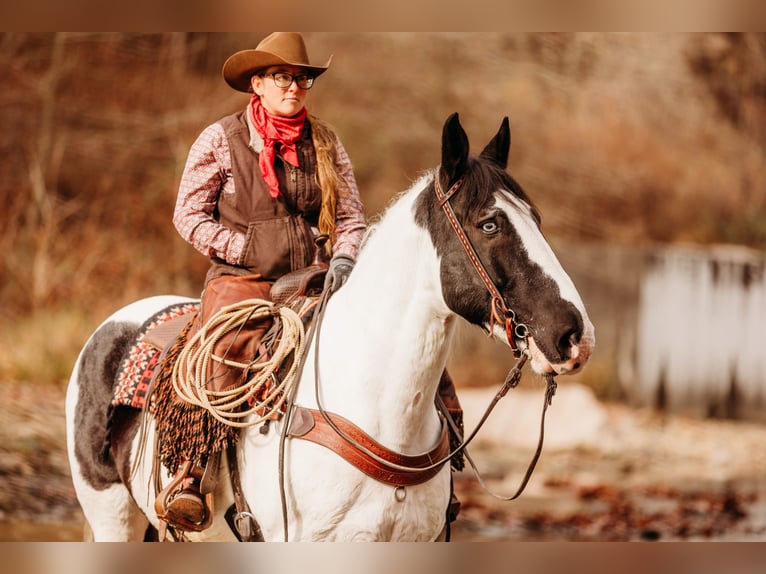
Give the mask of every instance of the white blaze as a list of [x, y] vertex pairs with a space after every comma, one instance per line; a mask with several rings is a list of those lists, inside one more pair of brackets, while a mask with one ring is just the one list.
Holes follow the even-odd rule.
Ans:
[[[581, 358], [581, 364], [588, 360], [595, 342], [594, 327], [589, 319], [585, 306], [573, 282], [561, 265], [549, 244], [540, 230], [528, 204], [509, 191], [501, 190], [497, 193], [495, 206], [503, 211], [518, 233], [524, 248], [531, 261], [535, 262], [558, 286], [561, 298], [572, 303], [582, 316], [583, 322], [583, 333], [580, 343], [573, 346], [569, 356], [573, 359]], [[533, 368], [539, 372], [548, 371], [548, 362], [530, 337], [530, 352]], [[503, 339], [505, 335], [501, 328], [495, 327], [497, 336]], [[562, 375], [566, 371], [560, 371]]]

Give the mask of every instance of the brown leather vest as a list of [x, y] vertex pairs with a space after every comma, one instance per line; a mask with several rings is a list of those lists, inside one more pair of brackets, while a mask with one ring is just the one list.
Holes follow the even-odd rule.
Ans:
[[219, 123], [223, 126], [229, 144], [235, 189], [234, 194], [220, 193], [215, 215], [220, 223], [246, 236], [245, 247], [237, 265], [231, 265], [214, 257], [205, 281], [224, 275], [260, 274], [267, 280], [272, 281], [289, 272], [308, 266], [312, 260], [314, 249], [312, 226], [317, 226], [321, 203], [321, 192], [316, 171], [316, 156], [311, 137], [310, 122], [306, 122], [302, 136], [297, 145], [299, 167], [295, 167], [283, 161], [278, 153], [275, 162], [275, 170], [279, 179], [280, 197], [272, 198], [260, 171], [257, 153], [249, 146], [250, 134], [244, 111], [222, 119]]

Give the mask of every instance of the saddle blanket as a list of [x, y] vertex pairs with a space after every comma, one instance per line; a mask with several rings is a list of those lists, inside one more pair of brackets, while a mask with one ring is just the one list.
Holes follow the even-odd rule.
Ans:
[[115, 382], [112, 404], [116, 406], [124, 405], [139, 409], [143, 408], [150, 385], [161, 358], [162, 349], [151, 341], [151, 333], [157, 328], [181, 317], [188, 316], [189, 318], [199, 310], [199, 302], [174, 305], [166, 308], [149, 318], [140, 328], [134, 344], [130, 347], [122, 358]]

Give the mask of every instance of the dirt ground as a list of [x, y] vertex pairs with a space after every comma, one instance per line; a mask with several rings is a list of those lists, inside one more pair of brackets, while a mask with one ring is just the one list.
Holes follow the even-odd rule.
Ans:
[[[451, 533], [453, 541], [589, 540], [593, 541], [716, 540], [727, 541], [766, 540], [766, 426], [753, 423], [699, 420], [597, 402], [586, 388], [561, 384], [549, 412], [544, 453], [525, 493], [514, 502], [498, 501], [484, 491], [470, 469], [455, 474], [455, 488], [463, 507]], [[63, 388], [5, 383], [0, 384], [0, 541], [37, 541], [80, 540], [83, 523], [71, 483], [65, 451]], [[514, 493], [535, 447], [541, 389], [523, 390], [499, 405], [469, 450], [489, 487], [502, 496]], [[494, 390], [459, 390], [466, 413], [466, 429], [471, 429]]]
[[[456, 531], [456, 540], [518, 540], [661, 541], [678, 540], [766, 540], [766, 425], [718, 420], [702, 420], [598, 402], [586, 387], [564, 383], [560, 385], [547, 416], [545, 449], [528, 487], [521, 497], [514, 502], [497, 501], [486, 493], [469, 470], [457, 474], [456, 487], [464, 503]], [[494, 413], [472, 453], [489, 487], [499, 494], [512, 495], [523, 475], [537, 439], [542, 389], [520, 391], [500, 413]], [[472, 428], [471, 420], [489, 401], [491, 390], [461, 392], [468, 428]]]
[[66, 452], [64, 409], [65, 389], [47, 385], [23, 385], [4, 380], [0, 385], [0, 541], [41, 541], [80, 540], [82, 532], [82, 517], [71, 482]]

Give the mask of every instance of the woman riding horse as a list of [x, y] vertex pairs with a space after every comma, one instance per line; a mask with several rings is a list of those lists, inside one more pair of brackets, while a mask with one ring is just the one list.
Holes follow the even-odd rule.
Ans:
[[[145, 537], [148, 525], [176, 540], [353, 541], [432, 541], [447, 533], [451, 478], [445, 419], [434, 404], [459, 324], [474, 324], [519, 358], [492, 404], [517, 382], [523, 360], [549, 381], [544, 405], [550, 401], [553, 377], [578, 372], [587, 363], [595, 344], [594, 328], [580, 295], [542, 233], [540, 214], [517, 181], [506, 170], [511, 140], [508, 118], [479, 155], [473, 155], [456, 113], [445, 122], [441, 140], [441, 166], [426, 173], [385, 210], [360, 247], [352, 275], [331, 298], [322, 297], [312, 344], [306, 345], [302, 371], [290, 392], [285, 416], [267, 420], [259, 413], [244, 410], [242, 423], [223, 425], [234, 431], [219, 461], [228, 463], [230, 480], [205, 481], [202, 489], [210, 503], [210, 516], [200, 528], [171, 529], [157, 508], [164, 505], [175, 481], [168, 470], [177, 468], [186, 455], [164, 458], [163, 445], [176, 446], [202, 438], [201, 425], [177, 425], [160, 416], [160, 396], [153, 411], [144, 399], [144, 411], [123, 402], [121, 380], [155, 360], [163, 346], [147, 352], [146, 334], [199, 309], [199, 300], [171, 295], [149, 297], [124, 306], [101, 323], [82, 349], [70, 377], [66, 400], [67, 451], [77, 498], [96, 541], [138, 541]], [[178, 443], [159, 439], [174, 427], [185, 430]], [[176, 379], [164, 386], [157, 376], [157, 393], [169, 387], [174, 394]], [[221, 411], [210, 402], [202, 412], [211, 416]], [[254, 307], [255, 301], [225, 308]], [[257, 384], [247, 385], [246, 399]], [[205, 452], [205, 441], [194, 452]], [[187, 379], [207, 382], [206, 376]]]

